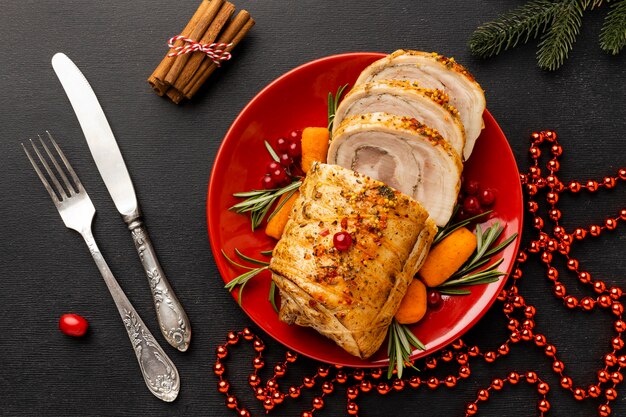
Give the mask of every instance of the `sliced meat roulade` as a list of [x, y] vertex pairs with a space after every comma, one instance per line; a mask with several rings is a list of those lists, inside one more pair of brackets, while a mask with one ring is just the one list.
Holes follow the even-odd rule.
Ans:
[[475, 142], [484, 126], [482, 116], [486, 106], [484, 91], [469, 72], [452, 58], [448, 58], [438, 54], [418, 51], [399, 50], [375, 62], [366, 68], [358, 78], [356, 85], [382, 79], [416, 81], [421, 88], [440, 89], [449, 95], [451, 104], [459, 111], [460, 117], [465, 129], [466, 141], [463, 156], [466, 161], [472, 152]]
[[[387, 330], [412, 279], [423, 262], [436, 232], [436, 227], [425, 209], [411, 198], [378, 181], [339, 166], [315, 163], [306, 176], [282, 236], [274, 249], [270, 265], [273, 280], [279, 289], [281, 296], [280, 319], [288, 323], [311, 327], [334, 341], [349, 353], [362, 358], [367, 358], [377, 351], [384, 340]], [[344, 246], [335, 246], [333, 236], [338, 233], [346, 233], [350, 241], [344, 240]]]
[[333, 125], [333, 133], [338, 128], [344, 118], [351, 115], [378, 112], [383, 112], [416, 119], [421, 123], [436, 129], [450, 144], [458, 154], [462, 156], [465, 143], [465, 131], [456, 108], [449, 104], [449, 99], [446, 93], [440, 90], [426, 89], [420, 88], [417, 83], [412, 83], [407, 81], [381, 80], [357, 85], [343, 98], [336, 112]]
[[412, 197], [424, 206], [438, 226], [444, 226], [451, 217], [460, 187], [462, 168], [461, 158], [441, 135], [433, 129], [420, 123], [416, 119], [392, 115], [378, 112], [347, 117], [340, 125], [333, 136], [328, 153], [328, 163], [343, 166], [376, 179]]

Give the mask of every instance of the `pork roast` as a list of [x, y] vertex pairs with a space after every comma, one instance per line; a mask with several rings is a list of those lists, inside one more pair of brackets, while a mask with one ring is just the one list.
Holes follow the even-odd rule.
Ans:
[[421, 88], [438, 89], [444, 91], [450, 98], [450, 102], [459, 112], [460, 117], [465, 129], [466, 139], [463, 155], [464, 159], [468, 159], [473, 149], [475, 142], [484, 126], [482, 116], [486, 106], [484, 91], [469, 72], [452, 58], [448, 58], [438, 54], [418, 51], [399, 50], [383, 58], [374, 62], [361, 73], [355, 85], [362, 84], [377, 80], [405, 80], [418, 83]]
[[[366, 359], [378, 350], [408, 285], [423, 262], [436, 232], [435, 224], [423, 207], [411, 198], [374, 179], [338, 166], [316, 163], [306, 176], [283, 233], [274, 250], [270, 265], [273, 280], [281, 292], [281, 303], [279, 318], [283, 321], [311, 327], [332, 340], [352, 355]], [[340, 250], [333, 245], [333, 236], [339, 232], [348, 232], [352, 242], [348, 249]]]
[[445, 226], [453, 212], [460, 186], [463, 165], [459, 156], [446, 140], [433, 129], [412, 118], [398, 116], [378, 112], [367, 114], [351, 116], [343, 120], [333, 136], [328, 153], [328, 163], [351, 169], [376, 179], [412, 197], [424, 206], [438, 226]]
[[440, 90], [418, 88], [418, 84], [406, 81], [382, 80], [357, 85], [343, 98], [336, 112], [333, 125], [334, 133], [346, 116], [376, 112], [384, 112], [417, 119], [421, 123], [436, 129], [450, 144], [458, 154], [462, 155], [465, 143], [465, 134], [464, 127], [460, 120], [459, 113], [449, 102], [448, 95]]

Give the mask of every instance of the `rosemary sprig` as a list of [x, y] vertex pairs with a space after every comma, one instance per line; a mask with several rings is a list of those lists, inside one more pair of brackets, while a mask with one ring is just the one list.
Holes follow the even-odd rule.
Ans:
[[454, 219], [459, 208], [458, 204], [454, 210], [450, 220], [443, 228], [439, 229], [431, 245], [434, 246], [450, 234], [462, 227], [466, 226], [472, 222], [477, 220], [487, 215], [493, 211], [489, 210], [479, 214], [455, 223], [453, 223]]
[[[227, 256], [224, 250], [221, 252], [228, 262], [237, 267], [248, 270], [246, 272], [236, 277], [225, 285], [225, 288], [232, 292], [235, 288], [239, 287], [239, 291], [237, 299], [238, 303], [241, 305], [242, 296], [245, 286], [250, 280], [264, 271], [269, 270], [269, 262], [252, 258], [243, 254], [242, 252], [235, 248], [235, 254], [242, 260], [243, 260], [259, 267], [251, 267], [240, 263]], [[275, 302], [275, 285], [273, 281], [271, 282], [268, 299], [273, 307], [275, 311], [279, 312]], [[271, 251], [264, 251], [260, 254], [267, 256], [271, 256]]]
[[345, 90], [348, 86], [348, 84], [345, 84], [338, 89], [334, 96], [329, 91], [328, 96], [328, 124], [327, 126], [329, 131], [332, 131], [332, 127], [337, 109], [341, 98]]
[[[297, 180], [284, 187], [267, 190], [256, 190], [232, 194], [233, 196], [241, 198], [246, 198], [245, 200], [232, 206], [228, 209], [240, 214], [250, 212], [252, 230], [254, 231], [262, 222], [273, 205], [281, 195], [289, 193], [290, 197], [302, 185], [302, 180]], [[273, 216], [280, 207], [277, 207], [269, 216]]]
[[425, 351], [425, 347], [407, 326], [399, 323], [394, 318], [388, 330], [388, 346], [389, 364], [387, 376], [389, 379], [392, 377], [394, 369], [397, 370], [397, 377], [402, 379], [403, 370], [407, 365], [419, 371], [410, 361], [410, 356], [414, 348]]
[[501, 258], [484, 269], [479, 269], [491, 261], [491, 257], [502, 250], [507, 246], [518, 236], [516, 232], [499, 244], [494, 245], [501, 235], [505, 228], [496, 222], [485, 230], [483, 230], [480, 225], [476, 226], [477, 247], [472, 257], [444, 283], [436, 287], [442, 294], [453, 295], [467, 295], [471, 293], [470, 291], [459, 287], [485, 284], [498, 281], [500, 277], [507, 274], [496, 269], [504, 261]]

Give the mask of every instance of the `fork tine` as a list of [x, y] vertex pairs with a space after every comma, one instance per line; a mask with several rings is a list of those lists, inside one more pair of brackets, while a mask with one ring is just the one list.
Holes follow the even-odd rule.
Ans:
[[[51, 160], [57, 171], [60, 175], [67, 189], [71, 195], [77, 194], [61, 167], [57, 161], [56, 157], [52, 154], [50, 150], [43, 140], [40, 135], [38, 135], [39, 139], [49, 158]], [[50, 133], [48, 132], [49, 137], [51, 137]]]
[[51, 169], [49, 165], [31, 138], [30, 142], [32, 146], [40, 161], [44, 167], [48, 175], [54, 184], [57, 191], [61, 197], [61, 199], [68, 198], [67, 194], [54, 174]]
[[51, 142], [64, 163], [64, 164], [71, 176], [73, 180], [76, 185], [77, 191], [80, 192], [84, 190], [84, 189], [80, 180], [61, 149], [52, 136], [48, 130], [46, 132]]
[[55, 204], [55, 205], [59, 205], [59, 201], [57, 196], [52, 189], [49, 183], [43, 174], [23, 143], [21, 143], [24, 150], [34, 169], [38, 175], [44, 186]]

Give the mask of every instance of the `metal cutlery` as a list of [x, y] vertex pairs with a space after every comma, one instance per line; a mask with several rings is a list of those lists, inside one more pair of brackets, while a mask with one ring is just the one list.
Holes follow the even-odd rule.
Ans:
[[66, 55], [57, 52], [52, 59], [52, 65], [71, 103], [82, 129], [95, 162], [115, 205], [129, 229], [148, 279], [161, 332], [169, 343], [180, 351], [186, 351], [189, 345], [191, 334], [191, 329], [188, 317], [163, 272], [143, 222], [133, 185], [115, 138], [97, 98], [90, 85], [82, 73]]
[[67, 227], [76, 231], [83, 237], [111, 294], [125, 326], [146, 384], [151, 392], [157, 397], [168, 402], [172, 401], [177, 397], [180, 387], [179, 375], [175, 366], [157, 342], [136, 311], [117, 282], [99, 249], [92, 233], [92, 222], [95, 212], [95, 208], [77, 175], [58, 145], [48, 131], [49, 139], [72, 179], [73, 185], [61, 167], [57, 159], [43, 140], [39, 137], [42, 146], [55, 169], [55, 174], [44, 156], [32, 140], [31, 145], [41, 165], [54, 185], [54, 191], [39, 166], [26, 147], [21, 144], [32, 165], [48, 192]]

